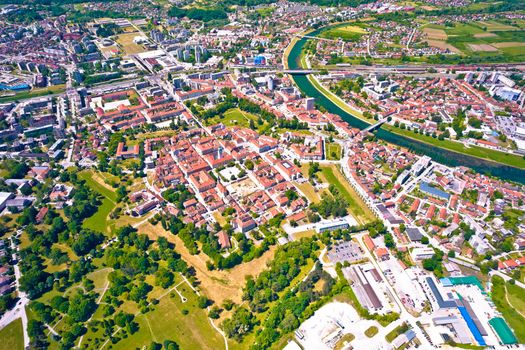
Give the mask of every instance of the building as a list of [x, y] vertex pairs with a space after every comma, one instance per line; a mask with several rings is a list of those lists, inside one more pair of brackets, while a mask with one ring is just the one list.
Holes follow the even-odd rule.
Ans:
[[0, 192], [0, 212], [4, 210], [6, 207], [6, 202], [11, 199], [15, 197], [15, 194], [8, 192]]
[[434, 255], [434, 251], [432, 248], [426, 247], [421, 247], [423, 248], [416, 247], [410, 253], [413, 260], [416, 261], [420, 260], [429, 259]]
[[309, 111], [314, 110], [315, 106], [315, 98], [306, 98], [305, 101], [305, 110]]
[[326, 221], [318, 223], [316, 227], [316, 232], [321, 233], [327, 231], [332, 231], [340, 229], [346, 229], [350, 226], [347, 220], [343, 219], [334, 219], [332, 220]]

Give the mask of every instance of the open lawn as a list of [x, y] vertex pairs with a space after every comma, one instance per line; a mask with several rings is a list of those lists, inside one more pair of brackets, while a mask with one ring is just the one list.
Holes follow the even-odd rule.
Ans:
[[[498, 310], [503, 316], [503, 317], [513, 331], [519, 342], [520, 343], [525, 343], [525, 327], [522, 326], [525, 324], [525, 317], [521, 316], [525, 313], [523, 298], [524, 292], [520, 287], [507, 285], [502, 278], [498, 276], [493, 276], [492, 281], [492, 299]], [[512, 305], [508, 303], [512, 301]]]
[[358, 41], [363, 35], [367, 33], [366, 29], [356, 25], [344, 25], [340, 26], [337, 26], [331, 29], [324, 31], [319, 35], [322, 37], [332, 39], [341, 39], [345, 41]]
[[327, 183], [332, 184], [336, 187], [341, 195], [347, 200], [349, 213], [361, 224], [367, 223], [373, 221], [375, 218], [373, 214], [344, 177], [338, 168], [334, 165], [324, 166], [321, 166], [321, 175], [323, 176]]
[[293, 234], [293, 238], [296, 240], [300, 240], [301, 238], [305, 238], [314, 236], [317, 233], [316, 230], [305, 230], [307, 231], [298, 232]]
[[355, 336], [353, 334], [349, 333], [347, 333], [340, 338], [335, 345], [334, 350], [340, 350], [345, 349], [348, 344], [355, 339]]
[[407, 331], [410, 328], [404, 323], [399, 326], [395, 328], [385, 336], [385, 339], [390, 343], [398, 336], [403, 333]]
[[12, 322], [0, 331], [0, 350], [23, 350], [24, 348], [23, 335], [22, 320], [19, 318]]
[[133, 41], [135, 37], [140, 36], [140, 33], [128, 33], [126, 34], [121, 34], [117, 36], [116, 42], [121, 46], [124, 51], [126, 55], [141, 53], [147, 51], [141, 45], [137, 44]]
[[337, 143], [329, 143], [329, 142], [325, 144], [325, 149], [326, 159], [331, 160], [339, 160], [341, 159], [342, 151], [341, 145]]
[[89, 229], [99, 231], [106, 234], [110, 234], [109, 219], [109, 215], [116, 205], [116, 193], [109, 189], [107, 185], [96, 180], [96, 173], [91, 170], [79, 173], [80, 178], [86, 181], [87, 185], [96, 192], [103, 196], [101, 205], [99, 207], [96, 213], [84, 221], [83, 226]]
[[[161, 343], [165, 340], [172, 340], [177, 342], [181, 349], [224, 349], [224, 343], [223, 339], [219, 332], [213, 328], [207, 316], [206, 311], [198, 308], [197, 303], [197, 296], [187, 283], [184, 282], [178, 285], [177, 290], [188, 300], [182, 303], [180, 296], [174, 291], [160, 299], [159, 305], [154, 306], [154, 310], [145, 314], [141, 314], [136, 317], [136, 321], [139, 325], [139, 331], [114, 345], [112, 349], [119, 350], [141, 348], [149, 346], [152, 341]], [[187, 316], [183, 314], [183, 310], [188, 310]]]
[[365, 335], [369, 338], [371, 338], [375, 336], [378, 332], [378, 328], [376, 326], [372, 326], [365, 330]]
[[508, 284], [506, 285], [507, 293], [507, 297], [510, 305], [517, 311], [523, 315], [525, 315], [525, 290], [518, 286], [516, 285]]
[[310, 203], [311, 202], [316, 203], [320, 202], [321, 198], [319, 192], [316, 192], [315, 188], [308, 182], [301, 183], [295, 182], [294, 181], [294, 185], [306, 196]]
[[223, 118], [217, 116], [209, 120], [207, 124], [212, 125], [217, 123], [221, 123], [227, 126], [234, 126], [249, 127], [250, 120], [257, 121], [257, 117], [249, 113], [242, 111], [238, 108], [232, 108], [225, 112]]

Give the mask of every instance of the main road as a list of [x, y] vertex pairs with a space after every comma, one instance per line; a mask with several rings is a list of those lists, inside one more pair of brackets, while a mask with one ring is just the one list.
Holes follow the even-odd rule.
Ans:
[[[525, 184], [525, 169], [502, 164], [462, 153], [457, 152], [435, 146], [404, 136], [380, 128], [376, 133], [377, 137], [393, 144], [399, 145], [419, 154], [424, 154], [429, 156], [436, 161], [449, 166], [464, 166], [469, 167], [480, 173], [500, 177], [500, 178]], [[338, 115], [349, 124], [353, 127], [364, 129], [371, 127], [369, 123], [346, 111], [329, 98], [310, 81], [307, 75], [296, 75], [292, 74], [291, 77], [304, 95], [316, 98], [316, 103], [322, 106], [329, 112]], [[302, 67], [300, 60], [302, 50], [308, 39], [306, 37], [292, 42], [288, 55], [284, 57], [287, 69], [294, 70], [306, 69], [306, 67]], [[317, 36], [323, 28], [307, 33], [310, 35]]]

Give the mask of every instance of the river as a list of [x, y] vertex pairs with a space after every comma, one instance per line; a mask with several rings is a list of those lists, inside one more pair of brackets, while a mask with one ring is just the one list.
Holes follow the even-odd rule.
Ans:
[[[450, 166], [465, 166], [471, 168], [477, 172], [524, 184], [525, 184], [525, 169], [505, 165], [491, 161], [441, 148], [409, 138], [393, 133], [382, 128], [374, 133], [378, 138], [390, 143], [404, 147], [415, 153], [427, 155], [437, 162]], [[349, 113], [338, 106], [318, 90], [308, 79], [306, 75], [292, 75], [292, 78], [302, 93], [309, 97], [314, 97], [317, 103], [323, 107], [329, 112], [338, 115], [351, 126], [356, 128], [363, 129], [371, 124]], [[299, 59], [302, 50], [308, 39], [302, 37], [291, 49], [287, 59], [288, 69], [302, 69]], [[319, 34], [324, 28], [320, 28], [307, 35], [315, 36]]]

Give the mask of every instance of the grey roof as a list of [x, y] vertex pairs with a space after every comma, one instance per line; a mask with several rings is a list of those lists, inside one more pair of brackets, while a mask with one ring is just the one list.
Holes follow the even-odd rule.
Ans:
[[411, 241], [419, 241], [421, 240], [423, 236], [419, 228], [411, 227], [406, 229], [406, 233]]
[[426, 280], [432, 292], [433, 293], [437, 303], [440, 308], [455, 308], [457, 303], [453, 300], [444, 300], [435, 283], [433, 279], [427, 276]]

